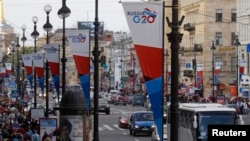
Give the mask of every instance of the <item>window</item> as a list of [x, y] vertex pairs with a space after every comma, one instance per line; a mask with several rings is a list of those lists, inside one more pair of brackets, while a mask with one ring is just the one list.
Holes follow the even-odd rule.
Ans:
[[236, 65], [237, 67], [237, 58], [235, 57], [231, 57], [231, 70], [232, 72], [236, 72], [237, 68]]
[[217, 23], [218, 21], [222, 21], [222, 9], [216, 9], [216, 19]]
[[236, 43], [235, 36], [236, 36], [235, 32], [232, 32], [231, 35], [231, 45], [235, 45]]
[[215, 59], [215, 69], [220, 68], [219, 70], [220, 70], [219, 76], [222, 76], [223, 74], [223, 58], [218, 56], [216, 56]]
[[220, 32], [216, 32], [216, 45], [222, 45], [222, 33]]
[[234, 22], [236, 22], [236, 9], [232, 9], [231, 12], [231, 20]]

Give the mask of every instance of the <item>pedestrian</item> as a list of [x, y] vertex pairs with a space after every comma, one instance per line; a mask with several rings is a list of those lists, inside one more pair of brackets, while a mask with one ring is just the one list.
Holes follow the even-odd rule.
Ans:
[[48, 133], [46, 132], [48, 131], [45, 131], [42, 137], [42, 141], [46, 141], [46, 138], [49, 137], [50, 137]]
[[34, 130], [34, 132], [31, 136], [31, 141], [40, 141], [39, 137], [39, 133], [38, 135], [37, 130]]

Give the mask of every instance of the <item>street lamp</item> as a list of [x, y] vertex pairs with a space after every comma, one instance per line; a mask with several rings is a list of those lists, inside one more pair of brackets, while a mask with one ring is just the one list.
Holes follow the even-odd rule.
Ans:
[[238, 50], [238, 46], [241, 45], [238, 38], [238, 35], [235, 35], [235, 44], [237, 49], [236, 50], [236, 76], [237, 74], [236, 79], [236, 93], [237, 97], [239, 93], [238, 91], [239, 91], [238, 85], [239, 87], [239, 65]]
[[215, 64], [214, 60], [215, 62], [214, 57], [214, 50], [216, 50], [216, 48], [214, 44], [214, 41], [212, 41], [212, 45], [210, 49], [212, 50], [212, 93], [213, 99], [212, 97], [214, 103], [215, 101], [215, 92], [214, 87], [215, 83], [214, 85], [215, 81], [215, 79], [214, 81], [215, 77], [215, 71], [214, 73], [215, 69]]
[[[27, 39], [25, 36], [25, 34], [26, 26], [24, 25], [23, 24], [21, 28], [23, 32], [23, 35], [21, 39], [21, 40], [23, 43], [22, 47], [23, 46], [22, 54], [24, 55], [25, 54], [25, 50], [24, 45]], [[23, 67], [22, 72], [22, 82], [24, 82], [25, 78], [25, 72]], [[22, 88], [23, 86], [22, 91], [22, 98], [24, 95], [24, 84], [22, 84]]]
[[[32, 20], [34, 24], [34, 30], [31, 34], [31, 35], [34, 39], [34, 53], [36, 53], [36, 41], [39, 36], [39, 32], [37, 30], [37, 25], [36, 25], [38, 21], [38, 17], [37, 16], [33, 16], [35, 17], [32, 17]], [[33, 74], [34, 80], [33, 84], [34, 82], [34, 108], [38, 107], [37, 106], [37, 100], [36, 95], [37, 97], [36, 89], [37, 85], [36, 87], [37, 82], [35, 81], [37, 81], [36, 78], [36, 71], [34, 68], [33, 72], [34, 70], [34, 76]]]
[[112, 72], [111, 65], [111, 58], [109, 58], [109, 90], [111, 87], [111, 76]]
[[136, 64], [135, 59], [135, 55], [133, 54], [132, 53], [133, 57], [132, 55], [133, 59], [133, 63], [132, 61], [133, 65], [133, 91], [135, 91], [135, 66]]
[[123, 64], [123, 60], [121, 56], [120, 64], [121, 62], [120, 66], [121, 72], [120, 72], [121, 74], [120, 81], [122, 87], [122, 82], [123, 82], [122, 78], [122, 74]]
[[62, 0], [62, 6], [60, 10], [59, 8], [57, 15], [58, 13], [59, 18], [63, 19], [63, 28], [62, 43], [62, 60], [61, 58], [62, 66], [62, 97], [65, 93], [65, 88], [66, 82], [65, 78], [66, 74], [65, 69], [66, 71], [66, 62], [67, 60], [65, 54], [65, 39], [66, 41], [65, 36], [65, 18], [69, 17], [71, 12], [71, 11], [66, 5], [66, 0]]
[[12, 75], [14, 75], [14, 54], [15, 50], [14, 45], [15, 47], [15, 41], [11, 41], [11, 56], [12, 54], [11, 59], [12, 59], [11, 62], [11, 67]]
[[93, 137], [93, 141], [99, 141], [99, 123], [98, 106], [98, 100], [99, 80], [99, 58], [101, 51], [100, 51], [98, 46], [99, 30], [99, 26], [100, 24], [98, 20], [98, 0], [95, 0], [95, 21], [94, 23], [95, 27], [94, 31], [95, 39], [94, 47], [92, 53], [94, 57], [94, 124]]
[[168, 17], [166, 17], [167, 22], [171, 29], [171, 32], [167, 34], [169, 42], [171, 42], [171, 72], [173, 72], [171, 75], [171, 95], [170, 114], [171, 118], [170, 119], [171, 126], [170, 127], [170, 137], [171, 141], [178, 141], [178, 130], [179, 122], [178, 124], [179, 116], [179, 109], [178, 94], [179, 68], [179, 64], [175, 62], [179, 60], [179, 53], [180, 43], [182, 39], [183, 33], [182, 35], [179, 31], [179, 27], [182, 23], [184, 19], [184, 17], [183, 15], [181, 19], [180, 22], [178, 18], [179, 12], [179, 4], [178, 0], [172, 0], [172, 20], [171, 24], [170, 21]]
[[[47, 20], [43, 27], [43, 28], [47, 33], [46, 40], [46, 44], [49, 44], [49, 33], [52, 29], [54, 27], [50, 24], [49, 19], [49, 13], [50, 13], [52, 9], [51, 5], [48, 4], [44, 6], [44, 11], [46, 12], [47, 16]], [[49, 101], [49, 71], [48, 62], [46, 58], [45, 68], [46, 72], [46, 112], [45, 116], [48, 117]]]
[[17, 36], [16, 49], [17, 47], [17, 80], [16, 78], [17, 82], [17, 87], [19, 92], [21, 89], [20, 85], [21, 87], [20, 78], [20, 67], [19, 52], [20, 47], [19, 40], [19, 35], [15, 35]]
[[197, 84], [196, 75], [197, 66], [196, 61], [196, 54], [197, 48], [197, 44], [194, 44], [194, 56], [193, 63], [194, 77], [194, 86], [196, 89], [196, 82]]

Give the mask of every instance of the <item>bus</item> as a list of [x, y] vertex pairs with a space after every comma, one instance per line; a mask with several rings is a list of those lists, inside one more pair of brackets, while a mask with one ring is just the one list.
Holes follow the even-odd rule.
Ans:
[[[225, 107], [224, 105], [217, 103], [179, 103], [179, 111], [178, 130], [179, 134], [178, 137], [179, 141], [207, 141], [208, 137], [208, 125], [231, 125], [244, 124], [244, 123], [240, 114], [239, 116], [234, 108]], [[169, 140], [170, 138], [170, 126], [171, 128], [170, 121], [170, 108], [168, 105], [168, 113], [167, 118], [168, 130]]]

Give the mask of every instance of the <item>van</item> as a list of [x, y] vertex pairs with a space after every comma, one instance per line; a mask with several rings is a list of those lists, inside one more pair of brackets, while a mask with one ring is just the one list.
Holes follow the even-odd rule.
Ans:
[[154, 122], [153, 113], [152, 111], [136, 111], [132, 113], [130, 118], [129, 131], [130, 135], [137, 136], [135, 135], [141, 134], [145, 134], [149, 136], [151, 136], [153, 131], [155, 130], [155, 126]]

